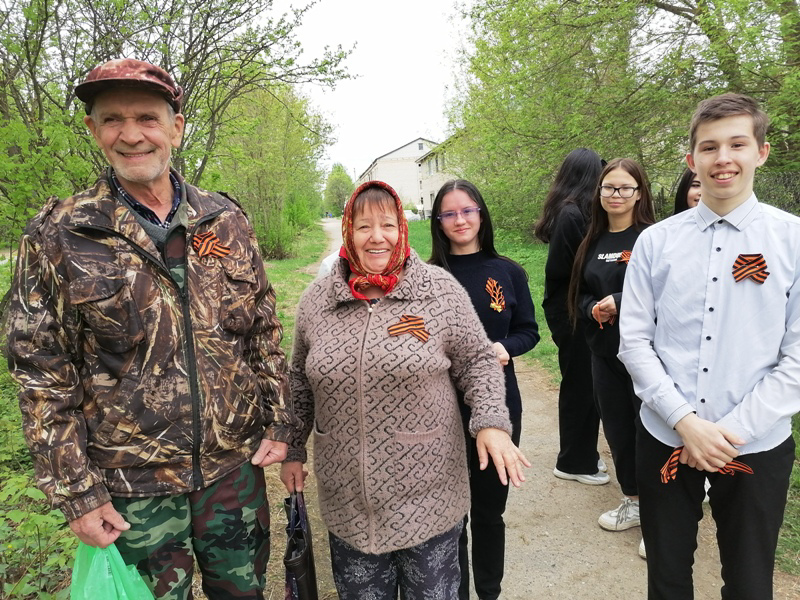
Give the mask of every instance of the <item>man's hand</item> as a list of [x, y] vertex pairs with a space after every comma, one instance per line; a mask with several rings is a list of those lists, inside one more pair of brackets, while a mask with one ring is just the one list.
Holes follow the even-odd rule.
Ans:
[[286, 458], [288, 450], [288, 446], [285, 442], [280, 442], [264, 439], [262, 439], [259, 447], [251, 459], [252, 464], [259, 467], [264, 467], [282, 461]]
[[99, 507], [70, 522], [70, 528], [81, 541], [90, 546], [94, 547], [105, 548], [115, 542], [122, 532], [127, 530], [131, 527], [114, 508], [111, 502], [107, 502]]
[[291, 461], [282, 463], [280, 477], [286, 488], [289, 493], [298, 492], [302, 492], [304, 488], [304, 483], [305, 479], [308, 475], [308, 471], [303, 468], [303, 463], [296, 461]]
[[530, 468], [531, 464], [520, 450], [515, 446], [510, 437], [505, 431], [495, 428], [486, 428], [479, 431], [476, 438], [476, 443], [481, 471], [488, 467], [488, 457], [491, 457], [503, 485], [507, 485], [509, 478], [515, 487], [519, 487], [525, 479], [522, 469], [523, 465]]
[[699, 417], [693, 412], [684, 417], [676, 424], [675, 428], [683, 440], [684, 448], [679, 459], [681, 463], [700, 470], [715, 472], [739, 455], [738, 449], [733, 445], [746, 443], [735, 434], [716, 424]]
[[503, 344], [499, 342], [493, 342], [492, 346], [496, 354], [497, 359], [502, 366], [506, 366], [510, 360], [510, 356]]

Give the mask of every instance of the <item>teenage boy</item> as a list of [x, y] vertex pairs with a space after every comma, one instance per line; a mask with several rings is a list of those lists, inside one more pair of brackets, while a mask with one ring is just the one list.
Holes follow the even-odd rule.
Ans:
[[710, 480], [709, 496], [722, 561], [723, 600], [767, 600], [773, 597], [772, 578], [779, 527], [782, 523], [795, 447], [791, 434], [791, 416], [800, 410], [800, 219], [758, 201], [753, 193], [754, 170], [766, 161], [770, 147], [764, 138], [769, 120], [752, 98], [736, 94], [725, 94], [701, 102], [691, 120], [688, 164], [702, 182], [700, 206], [647, 228], [636, 242], [625, 278], [619, 357], [632, 376], [636, 393], [643, 400], [637, 439], [637, 465], [642, 531], [647, 554], [649, 600], [685, 600], [693, 598], [692, 567], [699, 521], [703, 516], [704, 479]]

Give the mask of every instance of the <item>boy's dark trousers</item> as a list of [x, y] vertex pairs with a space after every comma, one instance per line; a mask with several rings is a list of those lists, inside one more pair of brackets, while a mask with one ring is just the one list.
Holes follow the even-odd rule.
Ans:
[[735, 459], [752, 467], [753, 474], [737, 472], [733, 475], [701, 471], [679, 463], [676, 479], [662, 484], [660, 471], [675, 448], [659, 443], [637, 419], [637, 477], [639, 486], [641, 526], [647, 553], [648, 571], [648, 600], [693, 600], [692, 565], [697, 544], [698, 522], [703, 518], [704, 481], [707, 477], [711, 485], [709, 493], [711, 511], [716, 524], [724, 584], [721, 593], [722, 600], [770, 600], [773, 596], [773, 568], [779, 530], [783, 521], [790, 475], [794, 459], [795, 445], [791, 436], [777, 447], [768, 451], [740, 456]]

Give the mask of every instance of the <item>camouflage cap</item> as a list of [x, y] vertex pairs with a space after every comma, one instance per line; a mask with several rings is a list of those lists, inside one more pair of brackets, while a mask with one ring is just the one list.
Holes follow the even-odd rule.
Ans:
[[90, 114], [93, 101], [97, 94], [116, 87], [134, 87], [148, 89], [164, 96], [176, 113], [180, 113], [183, 96], [183, 89], [175, 83], [171, 76], [163, 69], [150, 63], [134, 59], [116, 59], [95, 67], [88, 75], [84, 82], [75, 87], [75, 95], [86, 104], [86, 113]]

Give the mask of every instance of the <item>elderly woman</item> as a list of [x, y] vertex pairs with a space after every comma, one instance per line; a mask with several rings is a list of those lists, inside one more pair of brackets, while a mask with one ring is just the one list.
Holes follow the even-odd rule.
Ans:
[[503, 484], [523, 482], [522, 465], [531, 466], [510, 439], [511, 426], [505, 402], [503, 374], [491, 345], [464, 289], [445, 270], [423, 263], [409, 247], [407, 226], [399, 197], [389, 185], [374, 180], [359, 187], [348, 202], [343, 219], [343, 248], [331, 273], [312, 282], [299, 302], [290, 375], [294, 407], [305, 428], [289, 441], [290, 450], [280, 475], [289, 492], [303, 488], [306, 439], [314, 429], [315, 462], [322, 516], [329, 532], [334, 579], [341, 599], [395, 599], [398, 587], [405, 598], [456, 598], [459, 584], [458, 545], [463, 519], [470, 506], [464, 437], [456, 396], [457, 387], [472, 410], [469, 432], [476, 437], [481, 469], [488, 468], [490, 456]]

